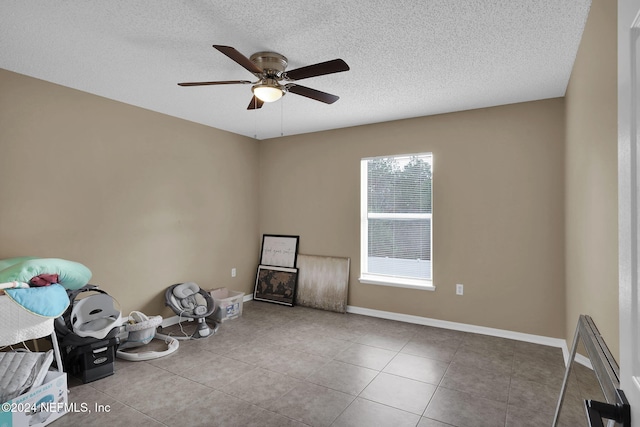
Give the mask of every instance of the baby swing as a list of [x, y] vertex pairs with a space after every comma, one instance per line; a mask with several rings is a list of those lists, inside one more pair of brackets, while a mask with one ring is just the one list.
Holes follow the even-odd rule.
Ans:
[[[206, 338], [214, 334], [218, 330], [219, 324], [214, 322], [213, 329], [207, 323], [207, 317], [211, 315], [215, 310], [215, 306], [214, 301], [210, 294], [202, 289], [195, 282], [186, 282], [173, 285], [168, 288], [165, 293], [165, 304], [171, 308], [180, 318], [181, 323], [183, 317], [190, 318], [197, 322], [197, 326], [196, 330], [191, 336], [179, 337], [173, 337], [182, 340]], [[159, 335], [163, 338], [167, 335]]]

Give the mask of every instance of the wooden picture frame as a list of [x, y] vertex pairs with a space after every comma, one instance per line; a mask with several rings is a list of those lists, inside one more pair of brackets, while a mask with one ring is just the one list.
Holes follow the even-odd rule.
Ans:
[[270, 302], [290, 306], [294, 306], [297, 283], [298, 269], [294, 268], [260, 265], [257, 270], [256, 281], [254, 291], [254, 300]]
[[263, 236], [260, 261], [259, 265], [295, 268], [296, 266], [297, 256], [299, 240], [299, 236], [281, 235], [276, 235], [264, 234]]

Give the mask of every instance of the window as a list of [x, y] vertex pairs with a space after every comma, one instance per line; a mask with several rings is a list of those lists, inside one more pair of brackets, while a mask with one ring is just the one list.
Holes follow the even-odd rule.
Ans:
[[432, 271], [432, 153], [419, 154], [362, 159], [361, 164], [361, 273], [360, 282], [367, 283], [417, 288], [433, 290]]

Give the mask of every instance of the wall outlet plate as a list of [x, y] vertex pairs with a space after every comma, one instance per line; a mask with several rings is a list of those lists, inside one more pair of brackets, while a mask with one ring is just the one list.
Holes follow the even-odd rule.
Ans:
[[463, 284], [456, 284], [456, 295], [463, 295], [464, 289], [464, 288]]

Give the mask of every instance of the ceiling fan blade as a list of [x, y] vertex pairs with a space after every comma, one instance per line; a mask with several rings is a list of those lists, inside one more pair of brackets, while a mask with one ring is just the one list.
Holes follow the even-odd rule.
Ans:
[[250, 72], [258, 76], [262, 74], [262, 70], [255, 65], [251, 60], [242, 54], [234, 48], [229, 46], [213, 45], [213, 47], [246, 69]]
[[247, 109], [248, 110], [260, 109], [263, 106], [264, 102], [255, 96], [254, 95]]
[[329, 104], [336, 102], [339, 98], [338, 96], [327, 93], [307, 87], [294, 84], [289, 84], [285, 86], [288, 92], [289, 92], [306, 97], [322, 102]]
[[178, 83], [179, 86], [185, 86], [183, 87], [192, 86], [216, 85], [239, 84], [251, 84], [252, 82], [244, 80], [238, 80], [234, 81], [222, 81], [200, 82], [192, 82]]
[[347, 71], [350, 69], [346, 62], [341, 59], [337, 59], [328, 61], [295, 69], [290, 71], [285, 71], [286, 78], [290, 80], [299, 80], [307, 78], [340, 72]]

